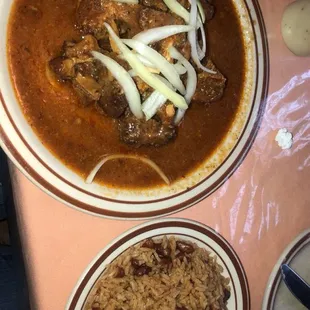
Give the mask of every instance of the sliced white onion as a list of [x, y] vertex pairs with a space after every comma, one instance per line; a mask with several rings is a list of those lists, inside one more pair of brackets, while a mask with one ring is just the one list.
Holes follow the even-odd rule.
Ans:
[[198, 42], [198, 37], [197, 40], [197, 49], [198, 57], [200, 61], [203, 60], [206, 55], [206, 36], [205, 32], [204, 25], [201, 20], [201, 18], [202, 17], [198, 16], [198, 20], [197, 24], [198, 30], [199, 31], [201, 32], [202, 42], [202, 46], [201, 48]]
[[[197, 87], [197, 76], [196, 72], [194, 68], [190, 63], [175, 47], [171, 46], [169, 49], [170, 56], [175, 59], [176, 59], [181, 62], [184, 67], [185, 67], [188, 73], [187, 79], [186, 92], [185, 99], [189, 105], [195, 92]], [[183, 118], [186, 110], [178, 109], [177, 114], [176, 112], [175, 123], [178, 124]]]
[[[190, 24], [190, 13], [176, 0], [163, 0], [168, 8], [174, 13], [182, 18], [188, 24]], [[200, 1], [197, 1], [196, 5], [198, 5], [199, 10], [201, 18], [198, 19], [196, 29], [198, 25], [199, 27], [200, 25], [200, 24], [205, 22], [205, 13]], [[189, 1], [190, 3], [192, 2], [190, 1]], [[202, 23], [201, 21], [202, 19]]]
[[159, 79], [168, 87], [173, 90], [175, 90], [175, 88], [173, 86], [168, 80], [161, 76], [158, 76], [158, 80]]
[[167, 25], [169, 26], [158, 27], [143, 31], [133, 37], [133, 39], [141, 42], [147, 45], [151, 44], [177, 34], [185, 32], [188, 32], [193, 29], [193, 27], [188, 25]]
[[176, 0], [163, 0], [167, 7], [174, 13], [184, 19], [184, 20], [188, 25], [190, 20], [190, 15], [188, 11]]
[[[160, 71], [157, 69], [146, 67], [147, 70], [151, 73], [156, 74], [160, 74]], [[129, 75], [132, 77], [136, 77], [137, 75], [137, 73], [132, 69], [128, 71]]]
[[186, 73], [187, 71], [187, 69], [183, 66], [181, 62], [178, 61], [175, 65], [174, 63], [174, 66], [179, 75], [182, 75]]
[[153, 74], [149, 72], [143, 64], [139, 60], [122, 41], [115, 33], [109, 24], [104, 23], [110, 35], [117, 45], [120, 50], [123, 54], [126, 60], [132, 68], [144, 82], [154, 89], [160, 91], [164, 95], [178, 108], [187, 109], [187, 104], [184, 98], [180, 95], [175, 92], [168, 87]]
[[167, 59], [150, 47], [141, 42], [135, 40], [129, 39], [123, 39], [122, 42], [136, 51], [143, 56], [148, 60], [154, 64], [160, 71], [169, 81], [181, 94], [185, 95], [185, 88], [182, 82], [178, 73], [175, 68], [171, 63], [166, 60]]
[[123, 3], [134, 4], [138, 4], [139, 2], [139, 0], [112, 0], [115, 2]]
[[136, 77], [137, 75], [137, 73], [132, 69], [128, 71], [129, 75], [132, 77]]
[[139, 54], [136, 54], [137, 58], [146, 66], [150, 68], [156, 68], [156, 64], [155, 66], [153, 63], [148, 60], [143, 56]]
[[195, 28], [196, 29], [190, 31], [188, 35], [188, 37], [191, 47], [191, 56], [196, 65], [202, 70], [211, 74], [215, 74], [217, 73], [203, 66], [200, 61], [197, 48], [198, 43], [197, 42], [196, 23], [197, 25], [197, 2], [196, 0], [192, 0], [192, 2], [190, 14], [190, 25], [194, 26]]
[[[136, 54], [137, 58], [142, 62], [142, 64], [150, 68], [156, 68], [156, 66], [152, 63], [146, 59], [146, 58], [139, 54]], [[119, 58], [125, 60], [125, 57], [122, 55], [118, 55]]]
[[174, 122], [177, 126], [179, 124], [184, 117], [185, 114], [185, 110], [179, 109], [178, 109], [175, 116]]
[[207, 22], [206, 21], [206, 17], [205, 12], [200, 0], [197, 0], [197, 3], [200, 15], [201, 18], [203, 23]]
[[201, 60], [205, 57], [206, 53], [206, 46], [207, 48], [206, 39], [206, 35], [205, 31], [204, 26], [202, 23], [199, 27], [200, 33], [201, 31], [202, 42], [202, 46], [201, 50], [199, 47], [200, 56], [199, 54], [199, 60]]
[[108, 155], [102, 158], [98, 163], [92, 170], [88, 176], [85, 181], [86, 184], [89, 184], [93, 183], [95, 177], [104, 164], [108, 162], [109, 161], [119, 159], [129, 159], [138, 160], [144, 163], [149, 166], [162, 178], [164, 182], [168, 185], [170, 184], [170, 180], [155, 162], [147, 158], [135, 155], [115, 154], [113, 155]]
[[188, 76], [187, 75], [186, 93], [185, 97], [184, 97], [188, 104], [189, 104], [196, 90], [197, 86], [197, 76], [196, 72], [194, 68], [191, 64], [175, 47], [171, 46], [169, 49], [169, 52], [172, 58], [176, 59], [181, 62], [184, 67], [186, 68]]
[[140, 96], [139, 92], [135, 83], [126, 70], [115, 61], [109, 57], [106, 56], [98, 52], [94, 51], [93, 50], [92, 55], [104, 65], [110, 71], [112, 75], [119, 83], [123, 89], [131, 111], [137, 118], [141, 119], [143, 116]]
[[199, 60], [202, 61], [204, 59], [205, 55], [202, 50], [198, 43], [197, 44], [197, 52]]
[[147, 122], [149, 120], [156, 114], [157, 110], [161, 108], [163, 104], [167, 101], [167, 98], [159, 92], [158, 91], [154, 91], [144, 102], [142, 105], [142, 110], [146, 117]]
[[[195, 5], [196, 18], [192, 20], [196, 22], [191, 22], [191, 17], [189, 12], [176, 0], [164, 0], [168, 8], [173, 12], [182, 18], [183, 18], [186, 23], [191, 25], [193, 30], [189, 30], [189, 40], [192, 46], [193, 45], [190, 41], [194, 42], [194, 29], [198, 28], [201, 32], [203, 44], [202, 48], [198, 45], [197, 34], [195, 32], [196, 40], [196, 52], [193, 56], [193, 60], [198, 59], [197, 66], [204, 70], [203, 68], [207, 69], [210, 74], [212, 71], [202, 66], [200, 62], [206, 55], [206, 37], [203, 23], [204, 23], [206, 18], [204, 10], [200, 1], [198, 0], [190, 1], [191, 5], [191, 13]], [[197, 5], [199, 9], [200, 15], [198, 15]], [[144, 39], [147, 43], [147, 38]], [[137, 39], [142, 42], [139, 38]]]
[[[197, 0], [197, 4], [199, 11], [202, 22], [203, 23], [205, 23], [206, 19], [205, 12], [201, 3], [200, 0]], [[192, 1], [190, 0], [189, 1], [192, 5]]]
[[[173, 65], [180, 76], [184, 74], [187, 72], [186, 68], [179, 62], [177, 62], [177, 63]], [[148, 67], [146, 67], [148, 71], [152, 72], [150, 73], [160, 74], [160, 71], [157, 69], [152, 68]], [[136, 77], [137, 75], [137, 73], [132, 69], [128, 71], [131, 77]], [[161, 76], [157, 76], [158, 78]]]
[[[148, 120], [152, 118], [163, 105], [167, 100], [167, 98], [162, 94], [158, 91], [154, 91], [144, 102], [142, 105], [142, 110], [146, 116], [146, 120]], [[160, 76], [157, 77], [170, 88], [173, 89], [173, 87], [167, 80]]]

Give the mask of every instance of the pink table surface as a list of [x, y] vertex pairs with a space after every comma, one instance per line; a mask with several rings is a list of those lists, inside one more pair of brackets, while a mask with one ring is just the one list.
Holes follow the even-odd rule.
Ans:
[[[310, 58], [297, 58], [287, 50], [281, 38], [280, 23], [283, 9], [291, 0], [260, 0], [268, 32], [271, 64], [271, 73], [269, 97], [262, 125], [257, 138], [249, 154], [236, 172], [219, 190], [199, 204], [173, 216], [198, 220], [216, 229], [231, 243], [237, 252], [246, 270], [250, 287], [252, 309], [260, 309], [267, 281], [273, 267], [282, 251], [297, 235], [310, 226], [310, 65]], [[44, 193], [25, 178], [16, 168], [11, 165], [18, 220], [26, 262], [34, 309], [53, 310], [63, 309], [71, 292], [84, 269], [98, 252], [109, 242], [119, 234], [139, 223], [132, 221], [112, 221], [84, 214], [65, 206]], [[282, 151], [274, 141], [276, 130], [286, 126], [294, 135], [294, 144], [291, 150]]]

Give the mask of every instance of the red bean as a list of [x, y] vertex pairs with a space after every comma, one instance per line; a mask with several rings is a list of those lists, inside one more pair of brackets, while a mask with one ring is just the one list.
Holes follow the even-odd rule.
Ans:
[[123, 278], [125, 276], [125, 272], [123, 268], [118, 266], [117, 269], [116, 273], [114, 277], [117, 278]]
[[172, 260], [169, 256], [168, 258], [163, 258], [160, 260], [160, 264], [163, 266], [168, 266], [168, 267], [172, 264]]
[[187, 262], [190, 262], [191, 261], [190, 257], [188, 257], [184, 254], [186, 253], [179, 252], [176, 256], [176, 258], [180, 260], [182, 263], [186, 257]]
[[170, 257], [171, 252], [170, 248], [165, 248], [160, 244], [155, 244], [155, 248], [156, 252], [160, 258], [165, 258]]
[[140, 267], [140, 263], [139, 260], [138, 260], [134, 258], [132, 258], [131, 261], [131, 265], [135, 268], [139, 268]]
[[177, 249], [182, 252], [188, 254], [190, 254], [194, 252], [194, 248], [191, 244], [184, 242], [181, 241], [177, 241], [176, 246], [177, 244]]
[[153, 240], [151, 239], [146, 239], [144, 243], [142, 245], [143, 248], [148, 248], [153, 249], [155, 248], [155, 244]]
[[135, 269], [133, 273], [135, 276], [139, 276], [140, 277], [144, 275], [148, 275], [152, 270], [152, 268], [148, 266], [144, 265], [140, 266], [139, 268]]
[[96, 302], [92, 304], [92, 310], [100, 310], [100, 304], [97, 302]]

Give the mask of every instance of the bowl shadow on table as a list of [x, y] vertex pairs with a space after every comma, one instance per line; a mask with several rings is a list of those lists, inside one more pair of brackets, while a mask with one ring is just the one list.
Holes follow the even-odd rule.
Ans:
[[8, 166], [7, 158], [1, 148], [0, 151], [0, 310], [29, 310], [30, 306], [27, 279], [26, 281], [23, 253], [16, 219], [16, 215]]

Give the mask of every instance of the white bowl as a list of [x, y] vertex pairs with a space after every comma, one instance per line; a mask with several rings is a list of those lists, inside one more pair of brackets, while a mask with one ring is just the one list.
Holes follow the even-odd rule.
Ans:
[[156, 217], [172, 213], [190, 206], [205, 198], [218, 188], [234, 171], [246, 155], [256, 135], [264, 108], [267, 91], [269, 73], [268, 69], [269, 65], [266, 34], [260, 9], [257, 0], [233, 0], [240, 16], [246, 48], [246, 73], [244, 89], [240, 106], [234, 121], [226, 137], [211, 156], [195, 171], [183, 180], [177, 182], [171, 186], [167, 186], [157, 189], [135, 191], [131, 190], [116, 190], [96, 184], [87, 185], [81, 177], [69, 169], [45, 148], [34, 133], [23, 115], [11, 84], [8, 68], [6, 53], [6, 40], [8, 19], [13, 0], [0, 1], [0, 4], [0, 63], [0, 145], [19, 169], [35, 184], [52, 196], [69, 205], [89, 213], [107, 217], [136, 218]]
[[138, 226], [126, 232], [113, 241], [99, 253], [96, 257], [87, 267], [73, 291], [66, 306], [66, 310], [78, 310], [82, 309], [89, 293], [106, 267], [110, 263], [128, 248], [148, 238], [159, 237], [165, 235], [172, 235], [182, 239], [196, 243], [199, 247], [207, 249], [211, 254], [217, 256], [217, 262], [224, 268], [223, 275], [231, 279], [231, 296], [228, 302], [228, 310], [250, 310], [250, 300], [249, 289], [245, 273], [241, 263], [237, 255], [227, 241], [216, 232], [210, 228], [197, 222], [181, 219], [170, 218], [162, 220], [155, 220]]

